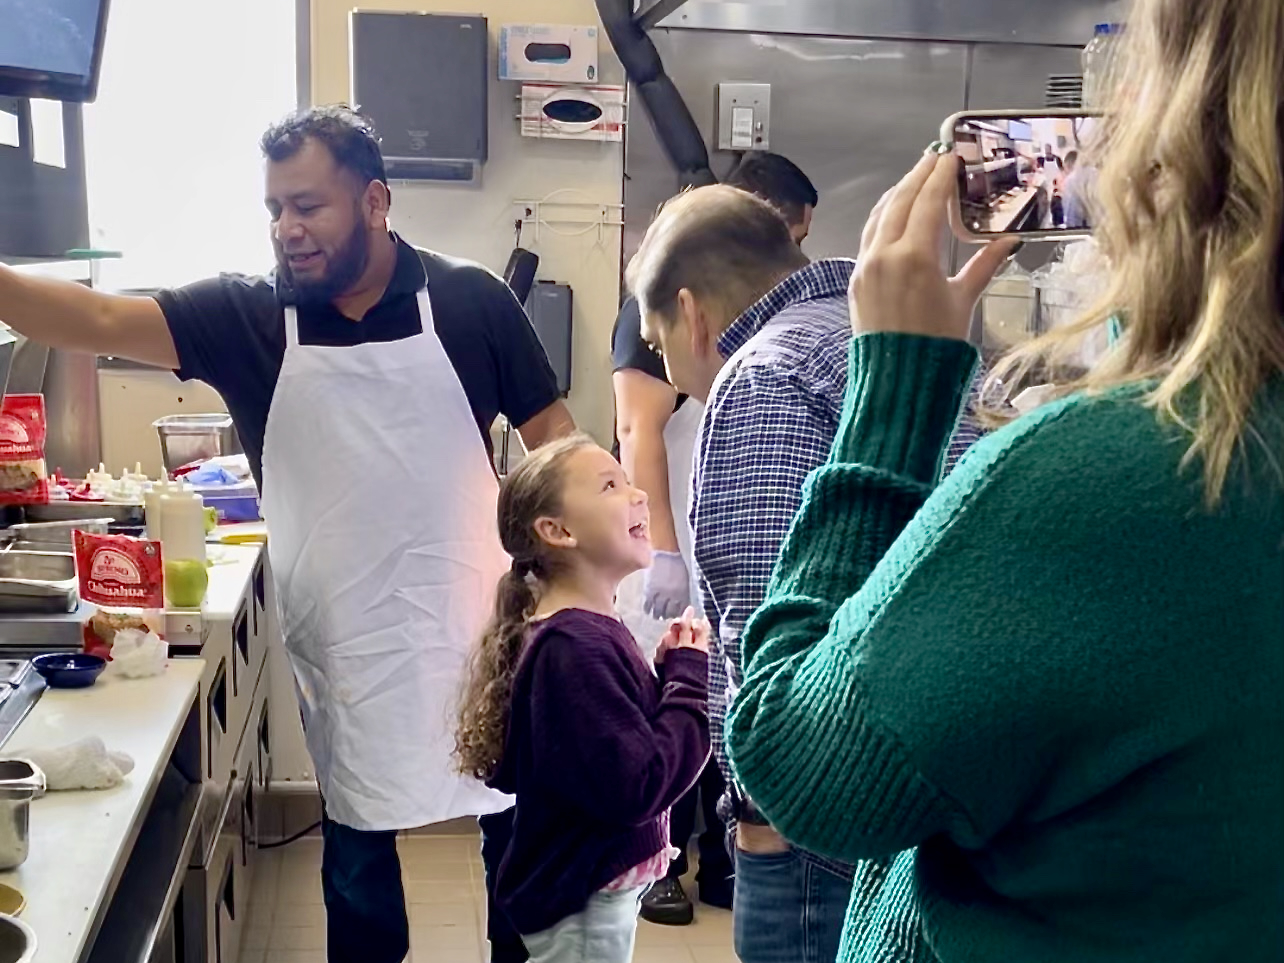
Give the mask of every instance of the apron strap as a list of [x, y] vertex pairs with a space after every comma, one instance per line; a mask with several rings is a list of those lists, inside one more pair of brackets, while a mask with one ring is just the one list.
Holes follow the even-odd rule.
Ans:
[[431, 304], [427, 287], [425, 286], [419, 290], [416, 296], [416, 300], [421, 327], [420, 335], [425, 335], [429, 334], [425, 327], [433, 317]]
[[297, 311], [294, 306], [286, 306], [284, 309], [284, 319], [287, 348], [298, 348]]

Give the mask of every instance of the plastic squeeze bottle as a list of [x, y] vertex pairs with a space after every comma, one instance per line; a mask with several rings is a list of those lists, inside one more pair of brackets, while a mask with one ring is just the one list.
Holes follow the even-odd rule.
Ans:
[[190, 490], [167, 491], [160, 499], [161, 533], [165, 596], [170, 605], [177, 608], [198, 608], [202, 604], [208, 585], [208, 573], [206, 563], [205, 520], [203, 500], [199, 494]]

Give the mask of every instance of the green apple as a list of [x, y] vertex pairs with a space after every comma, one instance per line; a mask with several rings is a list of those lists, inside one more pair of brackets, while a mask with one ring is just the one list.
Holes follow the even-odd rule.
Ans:
[[218, 526], [218, 516], [216, 507], [204, 507], [205, 527], [205, 532], [207, 535], [215, 531]]
[[178, 608], [198, 608], [202, 604], [208, 585], [209, 576], [206, 566], [200, 561], [189, 559], [166, 560], [164, 564], [164, 582], [165, 596], [171, 605]]

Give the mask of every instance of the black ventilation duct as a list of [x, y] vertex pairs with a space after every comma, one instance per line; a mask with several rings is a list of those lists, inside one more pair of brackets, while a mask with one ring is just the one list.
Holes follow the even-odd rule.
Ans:
[[658, 52], [642, 25], [634, 19], [632, 0], [596, 0], [597, 10], [613, 49], [622, 63], [627, 77], [635, 86], [665, 152], [678, 173], [682, 187], [711, 185], [718, 181], [710, 167], [708, 154], [702, 133], [673, 82], [665, 72]]

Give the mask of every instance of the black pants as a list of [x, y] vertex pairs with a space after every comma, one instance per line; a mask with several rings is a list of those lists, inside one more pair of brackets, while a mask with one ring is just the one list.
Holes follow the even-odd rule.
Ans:
[[403, 963], [409, 951], [409, 926], [397, 847], [397, 832], [362, 832], [335, 823], [323, 812], [323, 851], [322, 880], [327, 920], [327, 958], [330, 963]]
[[[409, 951], [409, 927], [395, 832], [364, 832], [340, 825], [323, 813], [323, 853], [322, 882], [327, 915], [328, 963], [402, 963]], [[494, 902], [494, 877], [511, 838], [514, 809], [480, 819], [483, 861], [486, 872], [488, 904], [487, 933], [491, 946], [491, 963], [526, 963], [529, 957], [519, 936]]]
[[671, 865], [669, 875], [673, 880], [684, 876], [689, 869], [687, 851], [696, 823], [697, 810], [702, 811], [705, 827], [697, 842], [700, 856], [697, 880], [712, 884], [722, 883], [734, 876], [734, 869], [726, 846], [726, 828], [717, 813], [717, 805], [725, 790], [725, 783], [715, 760], [710, 759], [695, 787], [673, 807], [671, 814], [671, 845], [682, 852]]
[[519, 935], [495, 902], [495, 883], [497, 873], [512, 836], [515, 807], [503, 812], [478, 818], [482, 836], [482, 854], [487, 894], [487, 937], [491, 947], [490, 963], [526, 963], [529, 955]]

